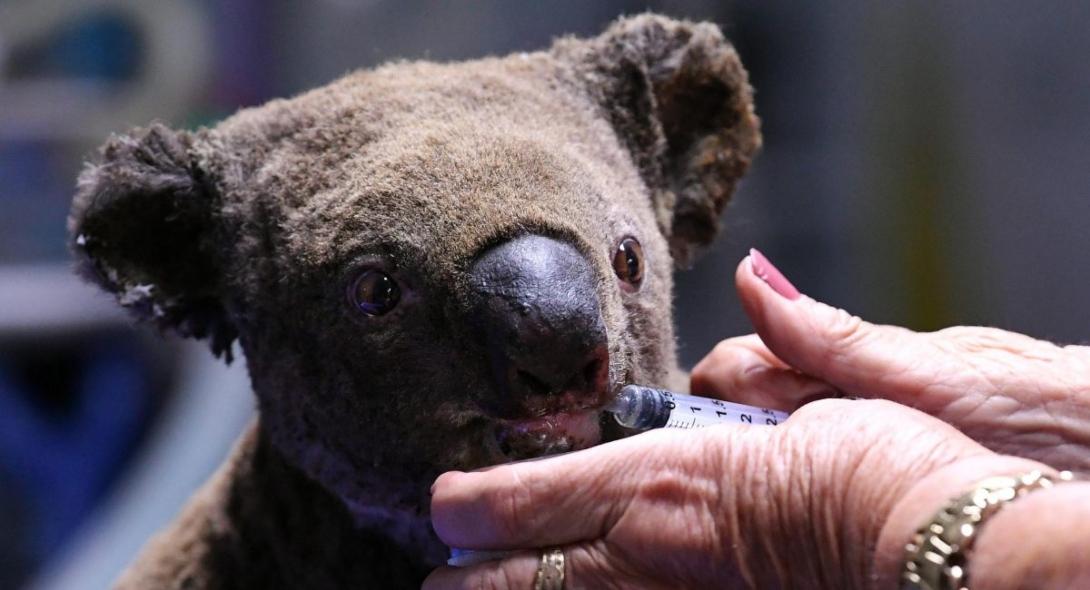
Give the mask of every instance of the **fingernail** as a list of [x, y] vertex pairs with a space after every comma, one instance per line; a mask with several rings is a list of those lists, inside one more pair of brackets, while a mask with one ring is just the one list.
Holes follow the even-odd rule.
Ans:
[[790, 300], [796, 300], [802, 295], [786, 278], [761, 252], [754, 248], [750, 248], [750, 264], [752, 272], [759, 278], [767, 284], [778, 294]]

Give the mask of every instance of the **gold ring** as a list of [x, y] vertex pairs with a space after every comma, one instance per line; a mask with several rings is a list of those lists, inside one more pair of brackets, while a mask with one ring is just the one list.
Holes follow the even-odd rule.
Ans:
[[560, 548], [553, 548], [542, 551], [539, 565], [537, 569], [533, 586], [534, 590], [563, 590], [565, 583], [565, 558], [563, 552]]

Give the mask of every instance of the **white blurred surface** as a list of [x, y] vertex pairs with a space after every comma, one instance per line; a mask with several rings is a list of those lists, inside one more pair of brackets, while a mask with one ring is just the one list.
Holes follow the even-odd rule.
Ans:
[[71, 268], [64, 264], [44, 265], [0, 266], [0, 334], [14, 335], [64, 330], [68, 331], [96, 327], [125, 321], [123, 312], [114, 302], [111, 296], [84, 282], [74, 275]]

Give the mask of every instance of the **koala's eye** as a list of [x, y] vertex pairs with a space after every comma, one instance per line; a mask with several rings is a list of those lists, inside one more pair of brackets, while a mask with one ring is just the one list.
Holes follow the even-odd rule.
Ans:
[[364, 272], [355, 282], [350, 292], [352, 303], [360, 310], [369, 316], [379, 316], [391, 311], [399, 302], [401, 295], [401, 289], [395, 280], [388, 274], [379, 270], [373, 269]]
[[620, 242], [614, 254], [613, 267], [616, 275], [624, 282], [634, 288], [638, 288], [643, 278], [644, 272], [644, 258], [642, 248], [638, 241], [632, 237], [628, 237]]

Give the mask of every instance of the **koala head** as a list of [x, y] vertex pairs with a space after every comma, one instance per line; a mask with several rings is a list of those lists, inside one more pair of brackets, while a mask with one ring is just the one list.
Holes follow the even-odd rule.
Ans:
[[81, 175], [69, 226], [81, 272], [112, 293], [137, 316], [185, 335], [209, 340], [214, 353], [228, 357], [238, 339], [258, 398], [261, 432], [285, 458], [353, 508], [426, 505], [427, 486], [438, 473], [590, 446], [603, 439], [602, 408], [620, 385], [632, 382], [667, 385], [678, 378], [671, 318], [672, 270], [715, 236], [720, 212], [761, 142], [747, 78], [735, 52], [715, 27], [645, 15], [618, 21], [597, 39], [560, 39], [547, 51], [452, 64], [396, 63], [354, 74], [303, 95], [240, 112], [212, 128], [189, 132], [156, 125], [111, 139]]

